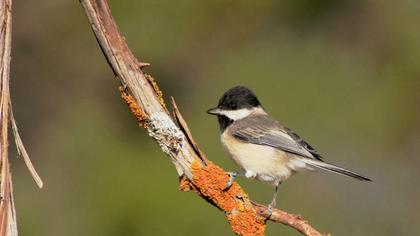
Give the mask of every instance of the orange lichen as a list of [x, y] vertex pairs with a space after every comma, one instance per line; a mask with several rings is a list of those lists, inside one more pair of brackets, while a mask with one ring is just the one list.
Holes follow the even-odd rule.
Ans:
[[163, 98], [163, 94], [158, 85], [155, 81], [155, 80], [151, 75], [144, 73], [145, 77], [149, 82], [154, 90], [156, 94], [160, 104], [162, 105], [162, 107], [166, 109], [166, 106]]
[[190, 191], [192, 190], [196, 192], [205, 199], [225, 212], [229, 223], [232, 229], [236, 234], [243, 235], [264, 235], [265, 227], [265, 218], [258, 216], [250, 201], [248, 196], [236, 182], [229, 189], [224, 190], [229, 177], [223, 169], [209, 161], [205, 167], [197, 161], [194, 161], [190, 167], [193, 175], [192, 183], [186, 178], [181, 178], [180, 183], [180, 189], [184, 191]]
[[196, 191], [196, 190], [192, 184], [188, 179], [188, 178], [183, 175], [180, 178], [179, 188], [180, 190], [185, 192], [192, 191]]
[[125, 101], [128, 106], [130, 110], [134, 115], [141, 126], [142, 125], [145, 129], [146, 127], [146, 122], [148, 118], [148, 117], [134, 99], [131, 95], [126, 92], [123, 86], [119, 86], [119, 90], [121, 94], [122, 99]]

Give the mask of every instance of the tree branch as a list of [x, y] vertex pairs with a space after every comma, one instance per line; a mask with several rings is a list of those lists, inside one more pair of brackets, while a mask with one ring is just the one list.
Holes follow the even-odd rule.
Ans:
[[[180, 190], [185, 191], [194, 191], [206, 200], [224, 212], [234, 233], [241, 235], [264, 235], [266, 220], [268, 216], [267, 207], [252, 202], [242, 188], [236, 182], [228, 190], [223, 191], [228, 179], [228, 175], [223, 169], [207, 160], [204, 153], [200, 151], [189, 130], [187, 124], [181, 115], [173, 98], [172, 102], [174, 109], [172, 119], [165, 105], [162, 94], [153, 78], [142, 71], [143, 67], [150, 64], [139, 62], [133, 55], [120, 32], [112, 16], [106, 0], [79, 0], [84, 8], [99, 45], [116, 77], [121, 83], [120, 91], [122, 97], [140, 124], [147, 130], [149, 134], [159, 145], [164, 153], [168, 155], [175, 166], [180, 176]], [[305, 235], [318, 236], [322, 235], [299, 216], [293, 215], [279, 210], [275, 210], [269, 220], [287, 225], [294, 228]]]
[[1, 119], [0, 124], [0, 151], [1, 155], [0, 162], [0, 170], [1, 174], [0, 183], [0, 196], [1, 200], [0, 205], [0, 236], [17, 236], [17, 230], [16, 215], [13, 196], [12, 180], [8, 155], [8, 151], [9, 139], [8, 141], [9, 122], [11, 122], [17, 148], [20, 155], [23, 156], [24, 161], [38, 186], [41, 188], [43, 184], [41, 179], [35, 170], [28, 155], [18, 132], [16, 122], [13, 115], [10, 96], [10, 88], [9, 84], [10, 78], [11, 44], [12, 17], [11, 14], [12, 0], [0, 0], [0, 80], [1, 86], [0, 115]]

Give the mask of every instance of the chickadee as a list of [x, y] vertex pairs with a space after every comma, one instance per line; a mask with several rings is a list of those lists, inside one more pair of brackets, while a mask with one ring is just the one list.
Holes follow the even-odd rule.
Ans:
[[207, 113], [213, 115], [217, 115], [221, 134], [221, 142], [233, 160], [244, 172], [240, 173], [236, 172], [229, 172], [230, 177], [226, 188], [229, 188], [236, 176], [240, 174], [250, 178], [269, 183], [275, 187], [275, 189], [271, 203], [269, 205], [269, 212], [271, 213], [276, 204], [276, 199], [279, 185], [295, 173], [306, 170], [320, 169], [347, 176], [363, 181], [371, 181], [370, 179], [338, 166], [325, 162], [317, 151], [295, 133], [268, 115], [253, 92], [248, 88], [241, 86], [236, 86], [225, 92], [220, 99], [217, 107], [208, 110]]

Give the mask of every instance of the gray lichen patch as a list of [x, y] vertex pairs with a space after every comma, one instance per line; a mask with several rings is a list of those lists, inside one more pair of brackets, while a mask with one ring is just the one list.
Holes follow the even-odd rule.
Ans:
[[153, 137], [157, 141], [161, 148], [166, 154], [177, 153], [181, 149], [184, 144], [185, 137], [183, 133], [174, 123], [166, 113], [162, 112], [156, 113], [151, 115], [147, 121], [147, 125], [149, 136]]

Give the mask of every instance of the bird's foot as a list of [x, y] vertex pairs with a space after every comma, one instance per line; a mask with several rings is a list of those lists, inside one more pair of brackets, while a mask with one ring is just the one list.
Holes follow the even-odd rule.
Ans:
[[272, 215], [273, 211], [274, 207], [275, 209], [274, 203], [273, 205], [272, 203], [268, 205], [268, 217], [267, 215], [266, 220], [269, 220]]
[[233, 183], [235, 178], [238, 174], [237, 172], [228, 172], [229, 178], [229, 179], [226, 185], [223, 190], [227, 190], [231, 187]]

